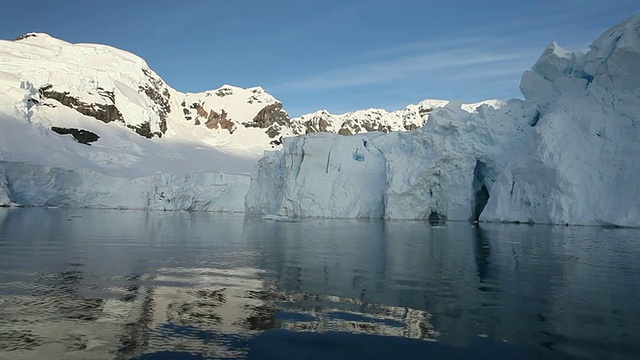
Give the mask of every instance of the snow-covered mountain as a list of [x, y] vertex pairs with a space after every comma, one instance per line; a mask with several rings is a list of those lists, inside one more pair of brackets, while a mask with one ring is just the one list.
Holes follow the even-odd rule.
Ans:
[[[330, 114], [327, 110], [322, 110], [291, 119], [290, 134], [295, 135], [303, 135], [317, 132], [334, 133], [342, 135], [351, 135], [375, 131], [386, 133], [396, 131], [414, 130], [423, 126], [428, 118], [429, 113], [435, 109], [446, 106], [450, 101], [426, 99], [417, 104], [411, 104], [401, 110], [388, 111], [383, 109], [376, 109], [360, 110], [337, 115]], [[465, 111], [472, 112], [482, 105], [486, 104], [498, 109], [504, 102], [500, 100], [489, 100], [472, 104], [463, 104], [462, 107]]]
[[[168, 137], [175, 140], [203, 142], [221, 149], [242, 147], [250, 153], [259, 154], [268, 147], [270, 139], [263, 129], [256, 128], [256, 123], [263, 124], [269, 120], [276, 121], [280, 118], [288, 119], [280, 102], [259, 87], [244, 89], [226, 85], [218, 89], [201, 93], [180, 93], [169, 86], [140, 58], [130, 53], [104, 45], [88, 44], [71, 44], [44, 34], [25, 34], [14, 41], [0, 41], [0, 89], [3, 93], [0, 106], [5, 116], [48, 127], [54, 126], [61, 127], [92, 124], [96, 121], [128, 129], [146, 138], [157, 138]], [[70, 132], [77, 140], [86, 144], [100, 142], [101, 134], [97, 133], [98, 137], [86, 137], [90, 129], [77, 129], [85, 131], [84, 139], [78, 139], [77, 132]], [[228, 136], [236, 133], [241, 136]]]
[[569, 52], [552, 43], [529, 71], [525, 72], [520, 85], [526, 101], [512, 100], [496, 109], [485, 105], [470, 113], [462, 110], [460, 104], [451, 104], [431, 112], [425, 126], [415, 131], [341, 137], [330, 134], [319, 134], [285, 139], [282, 150], [266, 154], [253, 175], [246, 201], [246, 212], [292, 217], [382, 217], [390, 219], [444, 219], [629, 226], [640, 227], [640, 101], [640, 15], [633, 15], [621, 24], [607, 31], [593, 43], [587, 53]]
[[32, 206], [85, 206], [244, 211], [243, 199], [248, 187], [249, 173], [265, 150], [280, 146], [283, 137], [322, 131], [357, 133], [374, 130], [387, 131], [414, 128], [423, 124], [427, 113], [435, 107], [445, 105], [446, 101], [426, 101], [398, 112], [371, 110], [337, 116], [290, 118], [279, 101], [259, 87], [244, 89], [228, 85], [201, 93], [181, 93], [170, 87], [140, 57], [109, 46], [93, 44], [72, 44], [41, 33], [30, 33], [11, 41], [0, 41], [0, 205], [11, 203]]
[[[146, 138], [160, 138], [164, 136], [192, 141], [203, 141], [218, 148], [243, 148], [259, 155], [265, 150], [279, 145], [281, 137], [318, 132], [338, 132], [352, 134], [369, 131], [389, 131], [413, 129], [423, 125], [429, 110], [446, 105], [447, 101], [428, 100], [400, 111], [369, 110], [335, 116], [321, 112], [290, 119], [279, 101], [259, 87], [246, 89], [225, 85], [218, 89], [201, 93], [180, 93], [169, 86], [140, 58], [130, 53], [107, 46], [94, 44], [71, 44], [42, 33], [29, 33], [13, 41], [0, 41], [0, 50], [3, 60], [0, 64], [0, 90], [5, 94], [0, 105], [14, 117], [23, 118], [30, 122], [58, 128], [55, 132], [72, 135], [76, 140], [87, 145], [100, 140], [100, 135], [86, 129], [68, 128], [60, 119], [74, 117], [79, 120], [96, 120], [125, 127]], [[469, 105], [470, 110], [479, 105]]]

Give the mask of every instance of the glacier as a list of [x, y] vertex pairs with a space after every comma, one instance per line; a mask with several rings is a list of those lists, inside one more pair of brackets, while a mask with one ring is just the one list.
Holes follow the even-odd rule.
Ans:
[[380, 135], [369, 133], [346, 138], [331, 134], [312, 135], [284, 139], [283, 149], [265, 154], [253, 172], [245, 203], [246, 213], [296, 217], [324, 217], [495, 221], [640, 227], [640, 142], [640, 15], [633, 15], [598, 38], [586, 53], [566, 51], [554, 42], [550, 44], [530, 70], [523, 74], [520, 88], [525, 100], [512, 100], [498, 108], [483, 105], [471, 113], [462, 110], [460, 104], [452, 103], [431, 112], [425, 126], [417, 130]]
[[207, 172], [176, 174], [157, 172], [151, 175], [133, 178], [127, 178], [107, 175], [90, 169], [70, 169], [25, 163], [0, 161], [0, 206], [24, 205], [42, 207], [96, 208], [122, 209], [206, 211], [225, 212], [244, 212], [244, 197], [249, 185], [249, 177], [245, 174], [235, 174]]
[[[245, 211], [244, 198], [248, 190], [250, 173], [265, 150], [280, 147], [281, 137], [317, 132], [363, 133], [374, 130], [385, 131], [405, 130], [422, 126], [428, 112], [448, 102], [440, 100], [427, 100], [393, 112], [377, 109], [364, 110], [335, 116], [325, 112], [290, 119], [280, 102], [260, 87], [242, 88], [229, 85], [199, 93], [182, 93], [172, 88], [139, 57], [126, 51], [100, 44], [73, 44], [42, 33], [28, 33], [12, 41], [0, 40], [0, 176], [0, 206], [33, 206], [88, 207], [157, 210]], [[481, 104], [469, 104], [464, 107], [470, 111]], [[491, 106], [500, 107], [500, 101], [487, 101]]]

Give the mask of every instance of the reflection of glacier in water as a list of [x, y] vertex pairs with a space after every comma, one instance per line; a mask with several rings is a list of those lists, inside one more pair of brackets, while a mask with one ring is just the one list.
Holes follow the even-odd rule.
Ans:
[[528, 349], [524, 353], [549, 357], [568, 354], [595, 359], [607, 354], [619, 358], [632, 358], [640, 350], [633, 339], [640, 337], [635, 321], [640, 315], [634, 299], [640, 298], [640, 266], [636, 241], [638, 230], [500, 225], [473, 226], [467, 223], [445, 223], [361, 221], [311, 220], [292, 223], [214, 214], [129, 212], [84, 210], [0, 209], [0, 359], [64, 358], [69, 359], [125, 359], [179, 353], [215, 358], [245, 357], [270, 351], [275, 357], [300, 356], [313, 349], [317, 358], [343, 356], [343, 350], [356, 357], [392, 355], [375, 351], [408, 349], [426, 354], [435, 349], [441, 357], [453, 354], [474, 356], [487, 344], [499, 344], [485, 355], [508, 353], [512, 347]]
[[421, 339], [430, 339], [436, 334], [428, 321], [428, 313], [420, 310], [366, 303], [357, 299], [334, 296], [299, 293], [282, 293], [268, 283], [260, 280], [260, 271], [252, 268], [226, 270], [198, 269], [160, 269], [158, 273], [175, 275], [159, 275], [156, 279], [159, 283], [178, 284], [182, 278], [188, 278], [191, 286], [156, 286], [153, 295], [154, 306], [149, 327], [151, 334], [148, 346], [153, 349], [172, 349], [189, 341], [189, 348], [216, 349], [215, 354], [234, 354], [238, 349], [223, 348], [229, 342], [237, 348], [239, 338], [248, 338], [260, 332], [273, 329], [320, 332], [329, 331], [340, 331]]
[[[260, 278], [260, 271], [253, 268], [228, 269], [184, 268], [166, 268], [157, 270], [157, 275], [109, 280], [131, 283], [125, 286], [102, 289], [109, 292], [111, 297], [106, 299], [84, 297], [81, 293], [83, 271], [71, 270], [49, 276], [50, 284], [41, 288], [34, 295], [2, 297], [3, 310], [1, 351], [13, 358], [41, 356], [52, 353], [66, 353], [65, 357], [77, 353], [78, 358], [86, 358], [87, 352], [98, 357], [113, 355], [115, 348], [120, 355], [127, 357], [153, 351], [189, 349], [211, 356], [240, 356], [248, 351], [246, 343], [251, 336], [263, 331], [280, 328], [297, 331], [340, 331], [421, 339], [430, 339], [436, 334], [428, 322], [429, 314], [420, 310], [366, 303], [356, 299], [325, 295], [279, 293]], [[41, 276], [44, 274], [19, 274], [23, 276]]]

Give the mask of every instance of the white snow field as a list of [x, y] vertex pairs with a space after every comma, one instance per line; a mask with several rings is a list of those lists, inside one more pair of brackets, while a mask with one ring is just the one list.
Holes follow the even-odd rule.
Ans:
[[431, 112], [425, 126], [415, 131], [384, 134], [370, 133], [348, 137], [329, 134], [315, 134], [284, 139], [283, 149], [265, 154], [253, 174], [246, 200], [247, 213], [294, 217], [320, 217], [473, 220], [640, 227], [640, 15], [633, 15], [622, 23], [607, 31], [591, 45], [588, 53], [568, 52], [552, 42], [530, 70], [524, 73], [520, 87], [526, 101], [512, 100], [496, 108], [484, 105], [469, 113], [453, 102]]

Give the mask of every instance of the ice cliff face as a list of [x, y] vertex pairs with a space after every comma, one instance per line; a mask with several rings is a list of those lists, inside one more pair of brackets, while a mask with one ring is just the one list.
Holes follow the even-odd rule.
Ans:
[[386, 134], [370, 133], [347, 137], [330, 134], [319, 134], [285, 139], [283, 151], [266, 153], [252, 176], [252, 182], [246, 199], [247, 213], [274, 214], [295, 217], [378, 217], [410, 219], [476, 219], [474, 203], [484, 207], [486, 194], [497, 176], [499, 169], [509, 162], [511, 153], [502, 153], [507, 147], [519, 152], [533, 131], [529, 124], [536, 115], [536, 111], [519, 100], [512, 100], [497, 110], [484, 104], [473, 113], [462, 110], [459, 104], [453, 103], [432, 112], [426, 125], [415, 131]]
[[113, 176], [87, 169], [68, 169], [23, 163], [0, 162], [0, 205], [21, 204], [31, 206], [38, 206], [106, 208], [160, 210], [179, 210], [229, 212], [244, 212], [244, 203], [243, 194], [247, 191], [249, 180], [248, 176], [208, 172], [184, 174], [170, 174], [157, 172], [151, 175], [133, 178]]
[[640, 226], [640, 188], [636, 185], [640, 172], [639, 114], [640, 104], [640, 16], [634, 15], [596, 40], [586, 54], [566, 52], [553, 42], [532, 68], [523, 75], [521, 86], [526, 101], [513, 100], [497, 109], [481, 105], [474, 114], [463, 111], [454, 103], [430, 113], [427, 125], [416, 131], [378, 136], [367, 134], [348, 138], [326, 135], [285, 139], [283, 150], [269, 154], [261, 160], [253, 175], [246, 201], [246, 210], [250, 213], [291, 216], [364, 217], [502, 221], [598, 225]]
[[542, 55], [532, 69], [523, 75], [521, 89], [528, 102], [534, 104], [540, 113], [530, 145], [521, 161], [510, 163], [499, 178], [481, 220], [525, 221], [582, 224], [640, 226], [640, 188], [637, 183], [640, 172], [640, 49], [640, 15], [635, 15], [605, 33], [593, 43], [586, 54], [566, 52], [554, 43]]

